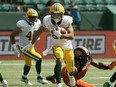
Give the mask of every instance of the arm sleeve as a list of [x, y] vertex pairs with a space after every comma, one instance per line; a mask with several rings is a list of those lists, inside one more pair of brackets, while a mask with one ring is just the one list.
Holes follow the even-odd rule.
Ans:
[[20, 22], [22, 21], [18, 21], [16, 24], [16, 26], [22, 30], [22, 32], [24, 27], [23, 24]]
[[91, 65], [99, 69], [108, 70], [109, 68], [109, 66], [104, 64], [104, 63], [99, 62], [93, 59], [92, 60]]
[[67, 18], [67, 26], [68, 28], [71, 24], [72, 26], [73, 20], [73, 18], [69, 16], [69, 18]]

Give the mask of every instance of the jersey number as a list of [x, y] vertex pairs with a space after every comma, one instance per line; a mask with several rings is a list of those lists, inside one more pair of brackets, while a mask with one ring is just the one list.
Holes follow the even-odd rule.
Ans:
[[58, 38], [53, 32], [53, 30], [51, 30], [51, 34], [54, 39], [58, 39]]
[[[30, 30], [29, 32], [26, 36], [30, 42], [31, 39], [32, 41], [33, 35], [31, 31]], [[34, 33], [36, 32], [35, 30]]]

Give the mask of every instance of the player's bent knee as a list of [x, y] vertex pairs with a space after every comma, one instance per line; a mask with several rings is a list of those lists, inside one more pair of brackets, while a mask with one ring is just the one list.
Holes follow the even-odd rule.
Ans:
[[56, 62], [56, 64], [62, 64], [62, 59], [57, 59]]

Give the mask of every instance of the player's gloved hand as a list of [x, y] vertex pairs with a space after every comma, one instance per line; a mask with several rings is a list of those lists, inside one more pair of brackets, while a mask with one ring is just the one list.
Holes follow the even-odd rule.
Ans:
[[108, 65], [110, 70], [112, 70], [116, 65], [116, 61], [112, 61], [114, 62], [110, 62], [112, 63]]
[[42, 53], [43, 53], [43, 56], [49, 55], [47, 54], [50, 52], [51, 48], [49, 48], [45, 49]]
[[43, 54], [43, 56], [45, 56], [49, 53], [49, 49], [47, 49], [42, 52]]
[[32, 47], [33, 45], [34, 44], [30, 43], [29, 44], [22, 48], [22, 51], [28, 50], [27, 49]]
[[53, 34], [54, 32], [54, 36], [55, 34], [57, 38], [60, 39], [61, 35], [62, 35], [59, 28], [57, 31], [54, 27]]
[[13, 44], [12, 47], [14, 50], [14, 54], [15, 52], [16, 57], [20, 57], [20, 53], [18, 49], [17, 50], [17, 45], [15, 44]]

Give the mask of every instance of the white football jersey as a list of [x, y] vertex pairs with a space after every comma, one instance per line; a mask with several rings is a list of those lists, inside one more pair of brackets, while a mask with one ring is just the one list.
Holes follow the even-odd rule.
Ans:
[[[56, 39], [52, 38], [52, 46], [60, 46], [64, 49], [68, 49], [66, 50], [71, 49], [72, 49], [72, 44], [71, 40], [65, 39]], [[44, 17], [43, 21], [43, 25], [47, 26], [46, 27], [46, 29], [47, 27], [50, 32], [51, 34], [52, 30], [56, 27], [53, 23], [52, 25], [51, 19], [51, 15], [48, 15]], [[64, 15], [62, 19], [62, 21], [60, 25], [57, 26], [67, 29], [66, 28], [70, 25], [68, 24], [72, 24], [73, 20], [72, 17]], [[52, 34], [51, 35], [52, 37]]]
[[34, 32], [38, 30], [41, 25], [41, 23], [40, 19], [36, 19], [38, 20], [34, 23], [35, 24], [30, 26], [26, 20], [19, 20], [17, 23], [17, 27], [20, 27], [22, 31], [19, 35], [19, 41], [18, 45], [22, 47], [23, 47], [27, 45], [32, 41]]

